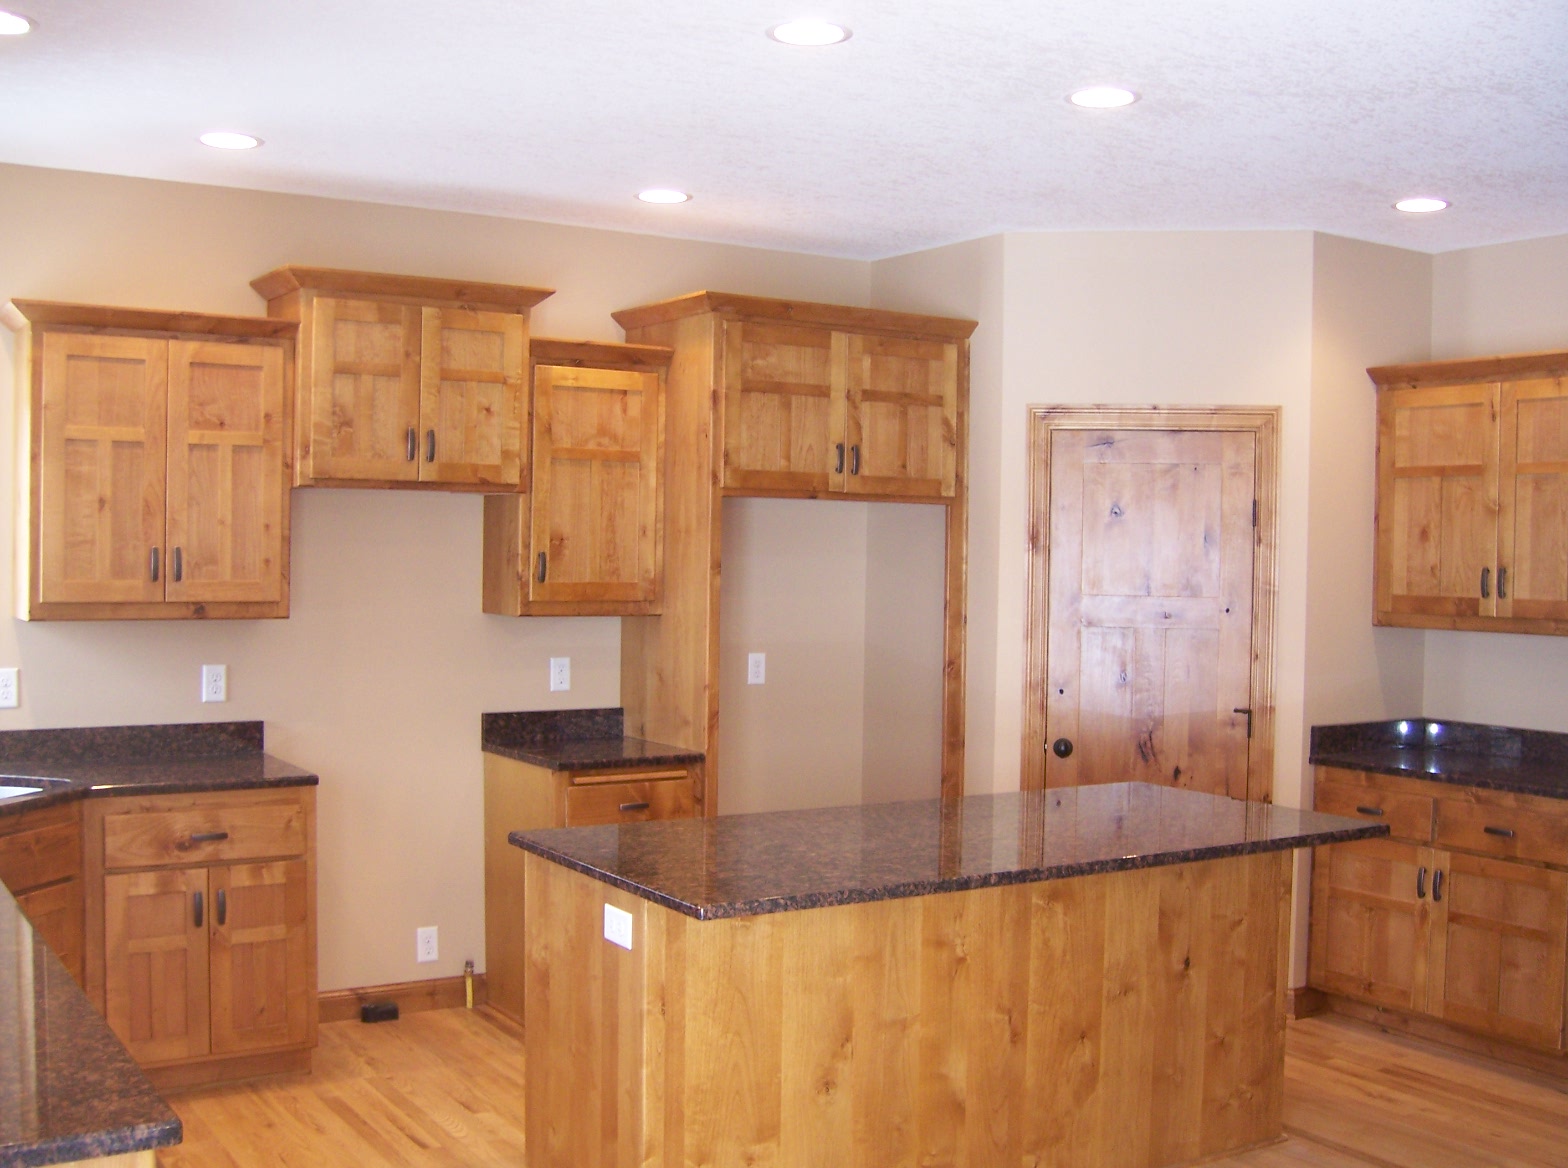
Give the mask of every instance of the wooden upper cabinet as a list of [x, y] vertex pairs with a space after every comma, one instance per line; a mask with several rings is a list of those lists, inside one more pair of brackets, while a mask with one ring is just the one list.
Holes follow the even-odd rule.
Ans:
[[484, 611], [509, 615], [643, 615], [657, 612], [661, 592], [663, 388], [671, 351], [662, 347], [535, 339], [532, 345], [532, 451], [529, 476], [523, 494], [488, 496], [485, 505]]
[[1375, 368], [1368, 371], [1379, 388], [1378, 477], [1375, 583], [1376, 624], [1568, 635], [1568, 353], [1545, 354]]
[[284, 617], [288, 611], [288, 431], [295, 325], [284, 321], [15, 301], [3, 313], [18, 334], [20, 424], [32, 458], [19, 466], [18, 614], [25, 619], [116, 619], [202, 617]]
[[522, 481], [529, 309], [552, 293], [547, 289], [290, 266], [252, 280], [252, 287], [268, 301], [268, 315], [300, 322], [301, 349], [294, 485], [417, 486], [489, 491], [517, 489]]
[[960, 346], [959, 340], [819, 327], [744, 317], [725, 320], [723, 329], [724, 487], [736, 493], [820, 494], [834, 491], [871, 498], [952, 497], [956, 487]]

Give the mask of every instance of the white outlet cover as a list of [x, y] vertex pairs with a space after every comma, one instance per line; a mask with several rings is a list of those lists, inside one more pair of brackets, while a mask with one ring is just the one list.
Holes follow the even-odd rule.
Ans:
[[438, 960], [438, 926], [428, 926], [416, 928], [416, 962], [421, 963], [433, 962]]
[[5, 667], [0, 669], [0, 707], [5, 709], [16, 708], [19, 704], [19, 667]]
[[226, 702], [226, 666], [221, 664], [201, 666], [201, 702]]
[[766, 665], [766, 654], [759, 652], [748, 653], [747, 664], [747, 685], [760, 685], [765, 684]]
[[560, 692], [569, 691], [571, 687], [570, 670], [571, 661], [569, 657], [551, 657], [549, 661], [549, 687], [551, 692]]
[[633, 948], [633, 918], [632, 914], [607, 903], [604, 907], [604, 933], [605, 939], [628, 951]]

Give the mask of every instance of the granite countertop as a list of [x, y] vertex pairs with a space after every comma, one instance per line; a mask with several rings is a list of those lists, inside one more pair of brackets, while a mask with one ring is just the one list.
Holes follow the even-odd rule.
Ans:
[[1427, 719], [1405, 719], [1371, 723], [1315, 726], [1311, 729], [1310, 764], [1321, 765], [1568, 800], [1568, 734]]
[[1066, 789], [758, 814], [514, 832], [508, 838], [516, 846], [697, 919], [717, 919], [1055, 879], [1385, 836], [1386, 825], [1140, 783], [1122, 783]]
[[703, 752], [623, 735], [624, 711], [618, 708], [490, 713], [482, 714], [481, 737], [482, 750], [552, 770], [627, 769], [655, 766], [677, 766], [704, 761]]
[[56, 1164], [174, 1145], [182, 1140], [182, 1123], [151, 1085], [60, 962], [35, 933], [9, 893], [0, 886], [0, 1047], [0, 1168]]
[[262, 721], [8, 731], [0, 733], [0, 785], [39, 785], [39, 795], [0, 799], [0, 817], [87, 797], [204, 792], [318, 784], [317, 775], [265, 753]]

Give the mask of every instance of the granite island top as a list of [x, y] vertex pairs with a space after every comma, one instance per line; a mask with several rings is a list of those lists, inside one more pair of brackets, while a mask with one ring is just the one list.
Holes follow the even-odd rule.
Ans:
[[619, 708], [482, 713], [481, 746], [487, 752], [557, 771], [576, 770], [632, 769], [655, 766], [680, 766], [705, 760], [701, 751], [623, 735], [624, 711]]
[[1402, 719], [1382, 722], [1313, 726], [1308, 760], [1312, 764], [1568, 800], [1568, 734], [1429, 719]]
[[58, 1164], [179, 1144], [183, 1134], [180, 1121], [151, 1085], [60, 962], [35, 933], [9, 893], [0, 886], [0, 1042], [5, 1048], [0, 1058], [0, 1168]]
[[1386, 825], [1140, 783], [1121, 784], [795, 811], [513, 832], [511, 844], [694, 918], [718, 919], [1064, 878], [1385, 836]]
[[38, 784], [40, 794], [0, 800], [0, 817], [86, 797], [206, 792], [318, 784], [318, 776], [264, 752], [264, 724], [243, 722], [0, 731], [0, 785], [26, 786]]

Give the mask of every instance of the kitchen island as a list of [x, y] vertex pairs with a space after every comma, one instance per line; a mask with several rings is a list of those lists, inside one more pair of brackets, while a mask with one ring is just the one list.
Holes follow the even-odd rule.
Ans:
[[[1384, 835], [1386, 827], [1137, 783], [1050, 791], [512, 834], [526, 856], [527, 1141], [534, 1168], [715, 1165], [1114, 1165], [1121, 1168], [1178, 1164], [1277, 1139], [1280, 1133], [1291, 848]], [[605, 939], [618, 927], [630, 949]]]

